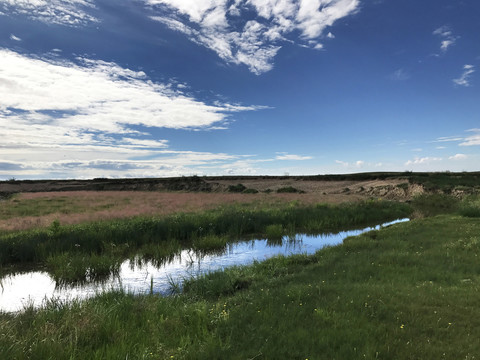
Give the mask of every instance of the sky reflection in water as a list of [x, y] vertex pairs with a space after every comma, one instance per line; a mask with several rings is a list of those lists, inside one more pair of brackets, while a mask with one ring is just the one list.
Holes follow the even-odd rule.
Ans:
[[64, 301], [89, 298], [101, 292], [116, 289], [123, 289], [128, 292], [139, 294], [151, 291], [153, 284], [153, 292], [165, 295], [170, 294], [172, 282], [179, 284], [185, 279], [212, 271], [224, 269], [236, 265], [247, 265], [252, 263], [256, 260], [261, 261], [276, 255], [311, 254], [326, 246], [339, 245], [347, 236], [356, 236], [363, 232], [400, 222], [408, 221], [408, 219], [402, 219], [381, 225], [360, 230], [347, 231], [334, 234], [327, 234], [314, 236], [299, 234], [293, 239], [285, 238], [280, 242], [276, 243], [263, 239], [240, 242], [230, 245], [221, 253], [209, 255], [200, 255], [192, 250], [184, 250], [174, 257], [172, 261], [157, 267], [151, 262], [135, 263], [128, 260], [122, 263], [119, 274], [101, 283], [90, 283], [79, 285], [65, 285], [59, 286], [47, 272], [35, 271], [7, 276], [0, 280], [0, 310], [9, 312], [21, 310], [26, 305], [40, 306], [47, 300], [54, 299]]

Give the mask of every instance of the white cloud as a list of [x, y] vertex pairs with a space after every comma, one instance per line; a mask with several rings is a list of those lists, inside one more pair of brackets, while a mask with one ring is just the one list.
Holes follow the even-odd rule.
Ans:
[[[334, 38], [331, 32], [323, 35], [326, 29], [331, 26], [338, 20], [356, 12], [359, 6], [359, 0], [237, 0], [233, 3], [227, 0], [143, 0], [151, 7], [154, 14], [151, 18], [164, 24], [173, 30], [182, 32], [191, 40], [214, 51], [225, 61], [235, 64], [245, 64], [254, 74], [260, 74], [273, 69], [273, 60], [280, 48], [282, 43], [288, 41], [287, 36], [294, 36], [299, 31], [300, 37], [294, 41], [314, 49], [322, 49], [321, 37]], [[250, 15], [249, 20], [243, 21], [241, 15], [244, 11], [255, 12], [257, 16], [254, 20]]]
[[[473, 134], [474, 135], [466, 136], [456, 136], [442, 137], [438, 138], [434, 141], [432, 142], [459, 142], [459, 146], [473, 146], [480, 145], [480, 129], [476, 128], [478, 129], [470, 129], [466, 131]], [[437, 149], [445, 149], [445, 147], [443, 146], [438, 146]]]
[[449, 26], [443, 26], [436, 29], [433, 33], [433, 34], [439, 36], [441, 40], [440, 47], [441, 51], [444, 53], [453, 45], [454, 45], [458, 37], [453, 35], [453, 33]]
[[[19, 54], [12, 51], [0, 49], [0, 85], [3, 89], [0, 105], [0, 111], [10, 119], [16, 119], [44, 125], [66, 125], [71, 129], [88, 129], [95, 131], [118, 133], [131, 133], [131, 125], [174, 128], [206, 128], [226, 120], [231, 113], [240, 111], [255, 110], [261, 107], [226, 104], [209, 105], [186, 96], [176, 91], [168, 84], [152, 83], [144, 73], [123, 68], [114, 63], [109, 63], [98, 60], [79, 58], [77, 63], [34, 58]], [[55, 111], [62, 116], [50, 113]]]
[[94, 7], [94, 0], [0, 0], [0, 7], [6, 15], [24, 15], [32, 19], [46, 23], [73, 26], [85, 25], [89, 23], [97, 22], [97, 20], [86, 11]]
[[[153, 138], [149, 129], [161, 128], [184, 129], [209, 129], [223, 126], [235, 112], [257, 110], [264, 107], [222, 103], [208, 104], [174, 90], [175, 85], [154, 83], [143, 72], [126, 69], [112, 63], [82, 58], [72, 62], [29, 57], [9, 50], [0, 49], [0, 120], [2, 124], [0, 135], [0, 147], [3, 161], [10, 161], [26, 167], [45, 169], [52, 164], [60, 164], [66, 159], [83, 162], [128, 161], [133, 158], [137, 159], [160, 156], [162, 164], [188, 166], [206, 161], [223, 161], [236, 158], [225, 154], [208, 154], [165, 150], [168, 146], [168, 140]], [[142, 132], [137, 129], [142, 125]]]
[[456, 85], [468, 87], [471, 86], [470, 78], [471, 76], [475, 71], [474, 66], [468, 64], [463, 66], [464, 71], [460, 77], [456, 79], [453, 79], [453, 81]]
[[367, 165], [371, 166], [373, 164], [366, 164], [365, 161], [359, 160], [353, 163], [351, 163], [339, 160], [335, 160], [335, 162], [343, 167], [348, 168], [361, 168]]
[[463, 137], [455, 136], [450, 136], [448, 137], [442, 137], [438, 138], [433, 142], [455, 142], [464, 140], [464, 138]]
[[10, 37], [11, 40], [20, 42], [21, 40], [22, 42], [22, 39], [18, 37], [13, 34], [11, 34]]
[[424, 165], [429, 164], [433, 162], [441, 161], [442, 159], [443, 158], [433, 157], [427, 157], [419, 158], [421, 157], [416, 157], [412, 160], [408, 160], [405, 164], [405, 166], [416, 165]]
[[450, 39], [451, 40], [443, 40], [441, 43], [441, 50], [443, 51], [447, 51], [448, 47], [449, 47], [454, 44], [455, 41]]
[[398, 81], [404, 81], [410, 79], [410, 75], [406, 70], [402, 69], [397, 69], [397, 70], [393, 72], [390, 76], [390, 79]]
[[275, 159], [277, 160], [281, 160], [298, 161], [309, 160], [313, 158], [310, 156], [305, 156], [290, 154], [282, 153], [278, 153], [278, 154]]
[[215, 166], [219, 167], [228, 162], [233, 162], [240, 157], [223, 154], [164, 151], [157, 154], [159, 158], [148, 160], [104, 158], [100, 157], [96, 158], [48, 161], [39, 159], [31, 161], [10, 161], [0, 162], [0, 178], [8, 178], [12, 176], [24, 178], [30, 177], [35, 178], [68, 178], [121, 177], [156, 177], [189, 175], [198, 173], [202, 166]]
[[442, 26], [434, 30], [433, 34], [438, 35], [442, 37], [448, 37], [452, 36], [452, 32], [448, 26]]
[[475, 134], [465, 138], [463, 142], [458, 145], [463, 146], [476, 146], [480, 145], [480, 129], [470, 129], [469, 132], [473, 132]]
[[447, 159], [452, 160], [464, 160], [468, 158], [468, 156], [464, 154], [457, 154], [453, 156], [451, 156]]

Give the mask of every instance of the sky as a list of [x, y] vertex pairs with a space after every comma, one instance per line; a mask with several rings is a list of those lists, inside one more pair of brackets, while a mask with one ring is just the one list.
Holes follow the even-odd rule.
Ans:
[[305, 175], [386, 171], [480, 171], [480, 1], [473, 0], [0, 0], [0, 179], [70, 179], [223, 175]]

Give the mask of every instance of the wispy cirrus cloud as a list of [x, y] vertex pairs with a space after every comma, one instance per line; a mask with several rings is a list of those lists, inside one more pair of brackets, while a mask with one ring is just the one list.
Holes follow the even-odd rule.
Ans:
[[421, 157], [417, 157], [404, 163], [404, 166], [408, 169], [415, 169], [415, 171], [444, 171], [447, 169], [451, 171], [465, 171], [466, 168], [476, 169], [476, 165], [478, 162], [478, 155], [470, 154], [457, 153], [449, 156], [441, 157], [433, 156]]
[[412, 160], [408, 160], [405, 164], [405, 166], [418, 165], [426, 165], [430, 164], [434, 162], [442, 161], [444, 159], [437, 157], [416, 157]]
[[44, 125], [53, 123], [67, 125], [72, 129], [89, 129], [93, 132], [98, 131], [123, 134], [134, 132], [129, 127], [133, 125], [141, 125], [151, 127], [164, 127], [178, 129], [206, 128], [224, 121], [233, 113], [241, 111], [250, 111], [265, 108], [260, 106], [245, 106], [229, 103], [211, 105], [187, 96], [169, 84], [153, 83], [144, 72], [123, 68], [114, 63], [78, 57], [76, 63], [65, 61], [34, 57], [0, 49], [0, 66], [2, 73], [0, 85], [4, 90], [0, 104], [0, 111], [11, 119], [19, 119]]
[[13, 34], [11, 34], [10, 37], [11, 40], [19, 42], [23, 40], [22, 39], [18, 37]]
[[78, 26], [96, 22], [98, 21], [95, 17], [89, 14], [89, 10], [94, 8], [94, 0], [0, 0], [0, 15], [2, 12], [6, 15], [21, 15], [26, 16], [31, 19], [40, 21], [49, 24], [55, 24], [73, 26]]
[[389, 77], [391, 80], [400, 81], [405, 81], [411, 78], [410, 74], [405, 69], [399, 68], [401, 69], [398, 69], [391, 74], [390, 73]]
[[444, 53], [452, 46], [453, 46], [458, 38], [458, 36], [453, 35], [453, 32], [449, 26], [444, 25], [434, 30], [433, 34], [438, 36], [441, 40], [440, 46], [440, 50]]
[[313, 159], [313, 157], [311, 156], [305, 156], [292, 154], [284, 153], [277, 153], [276, 160], [281, 160], [296, 161], [300, 161]]
[[459, 78], [455, 79], [453, 79], [453, 81], [456, 85], [461, 86], [467, 87], [471, 86], [471, 76], [475, 71], [475, 69], [473, 65], [467, 64], [468, 65], [464, 65], [463, 70], [464, 70], [462, 74]]
[[[458, 142], [460, 147], [461, 146], [475, 146], [480, 145], [480, 129], [476, 128], [472, 129], [470, 129], [465, 132], [473, 133], [473, 135], [465, 136], [456, 136], [442, 137], [438, 138], [434, 141], [432, 142]], [[439, 149], [437, 148], [445, 149], [445, 147], [441, 146], [436, 148]]]
[[447, 159], [452, 160], [464, 160], [468, 158], [468, 156], [464, 154], [459, 154], [461, 153], [448, 157], [450, 158]]
[[475, 134], [468, 136], [465, 138], [462, 140], [464, 141], [459, 144], [461, 146], [480, 146], [480, 129], [471, 129], [467, 131]]
[[169, 144], [167, 140], [154, 138], [152, 131], [160, 128], [201, 130], [223, 127], [235, 112], [260, 110], [263, 106], [244, 106], [233, 103], [207, 103], [186, 95], [171, 84], [154, 83], [145, 73], [124, 68], [113, 63], [79, 57], [75, 62], [24, 55], [10, 50], [0, 49], [0, 120], [2, 124], [0, 135], [0, 147], [3, 161], [11, 161], [14, 167], [35, 168], [37, 172], [57, 164], [59, 169], [65, 158], [88, 165], [93, 161], [110, 161], [124, 163], [134, 159], [139, 160], [156, 158], [155, 164], [184, 167], [205, 162], [225, 161], [238, 158], [230, 155], [168, 150]]
[[36, 159], [29, 161], [21, 160], [0, 162], [0, 178], [8, 178], [12, 176], [20, 176], [24, 178], [71, 178], [120, 177], [156, 177], [189, 175], [201, 173], [203, 167], [207, 166], [211, 169], [221, 169], [228, 164], [235, 163], [241, 156], [216, 153], [162, 150], [156, 154], [156, 158], [145, 160], [102, 157], [101, 153], [97, 154], [98, 158], [84, 159], [54, 160]]
[[339, 160], [335, 160], [335, 164], [336, 163], [346, 168], [353, 168], [351, 167], [357, 168], [361, 168], [365, 165], [366, 165], [365, 161], [361, 160], [359, 160], [353, 163], [343, 161]]
[[[284, 42], [294, 42], [315, 49], [323, 49], [322, 38], [334, 39], [334, 35], [330, 32], [324, 34], [327, 28], [333, 25], [336, 21], [356, 12], [359, 7], [359, 0], [303, 0], [299, 1], [291, 0], [144, 0], [153, 10], [152, 19], [162, 22], [171, 29], [183, 33], [191, 40], [216, 52], [220, 58], [230, 63], [246, 65], [250, 71], [258, 75], [273, 69], [273, 60]], [[245, 13], [251, 14], [248, 16], [241, 16]]]
[[440, 137], [438, 138], [434, 141], [432, 142], [456, 142], [461, 141], [465, 138], [464, 137], [456, 136], [450, 136], [446, 137]]

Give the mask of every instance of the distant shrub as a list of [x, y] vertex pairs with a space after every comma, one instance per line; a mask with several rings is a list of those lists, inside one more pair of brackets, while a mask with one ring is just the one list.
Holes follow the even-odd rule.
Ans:
[[287, 186], [289, 187], [284, 187], [277, 189], [276, 193], [305, 193], [304, 191], [297, 189], [291, 186]]
[[474, 187], [477, 186], [480, 180], [480, 173], [476, 172], [468, 173], [464, 172], [464, 173], [439, 172], [437, 173], [414, 173], [410, 175], [409, 182], [423, 185], [424, 189], [429, 192], [433, 192], [440, 191], [448, 194], [458, 187], [461, 186], [464, 190], [473, 191]]
[[243, 193], [248, 194], [254, 194], [258, 193], [258, 190], [250, 188], [248, 188], [244, 190]]
[[236, 185], [231, 185], [228, 187], [228, 191], [230, 192], [239, 193], [244, 192], [247, 188], [242, 184], [240, 183]]

